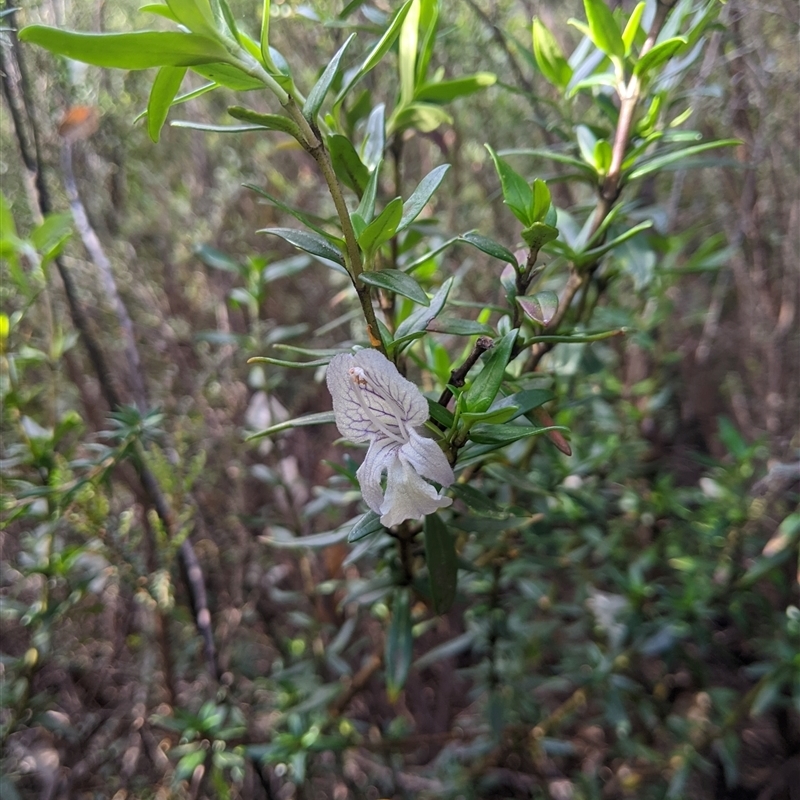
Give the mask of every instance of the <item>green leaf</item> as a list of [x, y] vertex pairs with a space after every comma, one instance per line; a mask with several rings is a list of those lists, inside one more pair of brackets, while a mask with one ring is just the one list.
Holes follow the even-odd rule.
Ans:
[[425, 30], [417, 59], [416, 70], [416, 86], [424, 83], [436, 41], [436, 34], [439, 16], [439, 0], [421, 0], [420, 27]]
[[447, 429], [452, 428], [454, 421], [454, 417], [453, 413], [432, 399], [427, 399], [430, 415], [432, 419]]
[[210, 38], [196, 34], [165, 31], [147, 31], [127, 33], [95, 34], [67, 31], [40, 25], [24, 27], [19, 34], [20, 41], [38, 45], [53, 53], [96, 66], [134, 70], [165, 66], [192, 66], [224, 61], [229, 57], [222, 45]]
[[444, 317], [433, 321], [427, 326], [426, 330], [433, 333], [438, 333], [461, 336], [484, 335], [492, 335], [493, 331], [491, 327], [480, 322], [453, 317]]
[[442, 181], [449, 168], [448, 163], [435, 168], [424, 177], [407, 201], [403, 204], [401, 220], [397, 228], [397, 232], [404, 230], [414, 221], [424, 208]]
[[652, 220], [646, 220], [629, 229], [623, 233], [611, 240], [606, 242], [602, 245], [582, 252], [576, 255], [574, 260], [577, 266], [582, 266], [598, 259], [624, 242], [641, 232], [647, 230], [653, 226]]
[[479, 490], [468, 484], [464, 484], [456, 483], [451, 486], [449, 491], [456, 498], [460, 500], [468, 507], [470, 511], [480, 516], [498, 519], [507, 519], [510, 514], [508, 509], [497, 504], [489, 497]]
[[522, 238], [531, 249], [537, 250], [541, 249], [544, 245], [558, 238], [559, 233], [557, 227], [540, 222], [535, 222], [529, 227], [524, 229], [521, 234]]
[[395, 332], [395, 340], [394, 344], [396, 348], [400, 340], [407, 336], [424, 331], [431, 322], [443, 309], [453, 283], [453, 278], [448, 278], [442, 285], [431, 300], [429, 306], [418, 309], [401, 322]]
[[634, 66], [634, 75], [643, 76], [656, 70], [664, 64], [686, 46], [688, 40], [683, 37], [674, 37], [661, 42], [657, 44], [638, 60]]
[[517, 270], [519, 266], [517, 260], [512, 252], [498, 243], [476, 232], [470, 231], [457, 238], [461, 241], [467, 242], [485, 253], [499, 260], [509, 263]]
[[408, 13], [401, 27], [398, 45], [398, 62], [400, 78], [400, 105], [407, 105], [413, 99], [416, 84], [415, 73], [421, 5], [420, 0], [413, 0]]
[[611, 165], [612, 155], [612, 151], [611, 144], [605, 139], [598, 139], [595, 145], [593, 157], [593, 162], [598, 173], [598, 175], [602, 177], [606, 175]]
[[496, 397], [504, 378], [507, 365], [518, 333], [518, 329], [513, 329], [500, 339], [496, 341], [492, 348], [484, 358], [484, 366], [481, 372], [464, 393], [464, 400], [466, 409], [471, 412], [481, 412], [489, 409]]
[[596, 166], [594, 161], [595, 149], [597, 142], [597, 138], [589, 127], [583, 124], [576, 126], [575, 131], [580, 153], [585, 162], [591, 166], [596, 170]]
[[603, 0], [584, 0], [584, 4], [591, 40], [603, 52], [610, 57], [622, 59], [625, 53], [625, 48], [618, 25], [609, 8]]
[[168, 112], [184, 78], [187, 67], [178, 67], [164, 66], [159, 69], [150, 92], [147, 110], [147, 120], [148, 134], [153, 142], [159, 142], [160, 133], [166, 119]]
[[511, 405], [489, 409], [483, 412], [463, 412], [459, 418], [466, 424], [471, 425], [478, 423], [484, 423], [503, 424], [518, 416], [518, 407]]
[[435, 103], [447, 103], [457, 98], [470, 95], [495, 84], [497, 80], [495, 73], [481, 72], [459, 78], [428, 83], [418, 88], [414, 96], [415, 101]]
[[276, 71], [270, 55], [269, 44], [270, 10], [271, 0], [263, 0], [262, 5], [262, 14], [259, 45], [264, 63], [272, 72]]
[[170, 123], [170, 127], [202, 131], [216, 133], [243, 133], [254, 132], [264, 130], [260, 126], [246, 125], [219, 125], [207, 123], [194, 122], [185, 120], [177, 120]]
[[394, 589], [391, 620], [386, 640], [385, 661], [386, 681], [387, 691], [390, 702], [395, 703], [407, 679], [412, 658], [413, 644], [412, 626], [410, 608], [410, 591], [406, 586]]
[[278, 236], [298, 248], [315, 256], [331, 261], [344, 267], [345, 263], [341, 251], [333, 246], [324, 238], [316, 233], [286, 228], [265, 228], [256, 232]]
[[228, 113], [236, 119], [260, 126], [265, 129], [287, 133], [299, 141], [302, 141], [302, 135], [299, 128], [296, 123], [286, 116], [274, 114], [262, 114], [240, 106], [228, 106]]
[[521, 391], [505, 397], [493, 404], [492, 409], [501, 408], [512, 406], [517, 409], [512, 419], [522, 416], [552, 400], [554, 396], [551, 391], [544, 389], [530, 389]]
[[352, 216], [352, 220], [357, 238], [373, 219], [380, 171], [382, 164], [382, 159], [379, 160], [372, 172], [358, 207]]
[[625, 28], [622, 34], [622, 38], [626, 57], [630, 52], [639, 29], [643, 13], [646, 7], [646, 2], [643, 0], [636, 5], [629, 18]]
[[521, 439], [554, 431], [568, 432], [567, 428], [560, 426], [539, 427], [510, 425], [477, 425], [471, 429], [469, 434], [470, 440], [478, 444], [503, 445], [512, 443]]
[[550, 191], [545, 181], [539, 179], [535, 179], [532, 185], [532, 202], [530, 210], [530, 218], [534, 221], [542, 221], [550, 208], [551, 202], [551, 196]]
[[532, 203], [532, 190], [529, 184], [504, 161], [496, 153], [487, 143], [486, 148], [490, 154], [501, 182], [501, 188], [504, 200], [516, 217], [526, 226], [530, 225], [533, 221], [529, 216]]
[[386, 31], [339, 93], [335, 100], [335, 105], [339, 105], [353, 87], [369, 72], [378, 64], [390, 49], [399, 35], [401, 28], [414, 0], [407, 0], [394, 16]]
[[341, 60], [348, 46], [356, 35], [354, 32], [346, 40], [328, 64], [319, 79], [311, 90], [305, 103], [302, 110], [303, 115], [311, 122], [315, 119], [323, 102], [338, 71]]
[[563, 91], [572, 79], [573, 71], [566, 59], [556, 39], [546, 27], [538, 18], [534, 17], [532, 27], [533, 51], [537, 66], [547, 80], [556, 87]]
[[204, 763], [206, 759], [207, 751], [203, 749], [196, 749], [180, 758], [175, 768], [175, 780], [187, 779], [191, 777], [197, 767]]
[[425, 516], [423, 528], [426, 558], [429, 574], [430, 587], [433, 609], [438, 614], [444, 614], [450, 609], [456, 597], [458, 565], [454, 538], [441, 518], [436, 513]]
[[246, 38], [240, 33], [234, 17], [227, 0], [215, 0], [215, 3], [221, 12], [228, 30], [235, 41], [246, 49], [250, 50], [251, 54], [257, 59], [260, 54], [260, 49], [256, 47], [254, 42], [252, 49], [248, 48]]
[[345, 244], [341, 238], [329, 233], [319, 226], [306, 214], [285, 204], [279, 199], [270, 194], [265, 190], [252, 184], [245, 183], [244, 187], [252, 190], [265, 198], [277, 207], [288, 213], [297, 219], [309, 228], [325, 238], [332, 244], [336, 246]]
[[338, 134], [332, 134], [328, 139], [328, 145], [335, 173], [340, 180], [361, 198], [369, 181], [370, 173], [359, 157], [350, 140], [345, 136]]
[[160, 16], [173, 22], [176, 24], [181, 24], [179, 19], [174, 14], [167, 5], [159, 3], [152, 3], [141, 6], [138, 10], [144, 13], [151, 13]]
[[274, 532], [283, 535], [265, 537], [266, 543], [273, 547], [282, 549], [303, 548], [324, 548], [346, 540], [351, 530], [346, 526], [335, 530], [307, 536], [290, 536], [284, 528]]
[[737, 146], [742, 144], [741, 140], [735, 139], [725, 139], [700, 144], [684, 148], [684, 149], [647, 159], [644, 159], [627, 174], [626, 179], [631, 181], [661, 170], [676, 163], [702, 152], [721, 147]]
[[279, 423], [247, 437], [245, 441], [250, 441], [277, 433], [284, 430], [292, 429], [296, 427], [303, 427], [324, 424], [330, 424], [335, 422], [334, 414], [331, 410], [330, 412], [322, 412], [308, 415]]
[[417, 303], [426, 307], [430, 305], [430, 301], [423, 289], [414, 278], [399, 270], [385, 269], [376, 271], [365, 271], [360, 276], [360, 280], [368, 285], [375, 286], [405, 297]]
[[351, 543], [355, 542], [386, 529], [380, 522], [380, 515], [375, 512], [370, 510], [361, 517], [350, 530], [347, 537], [347, 541]]
[[167, 0], [167, 4], [175, 18], [183, 25], [194, 33], [202, 34], [214, 38], [218, 37], [214, 16], [208, 0]]
[[529, 319], [545, 327], [549, 324], [557, 312], [559, 301], [558, 295], [554, 292], [549, 290], [540, 292], [532, 296], [517, 297], [516, 301]]
[[238, 92], [250, 91], [256, 89], [264, 89], [264, 84], [260, 80], [249, 75], [237, 67], [226, 63], [213, 63], [193, 66], [193, 71], [218, 85], [223, 86]]
[[573, 167], [579, 170], [583, 176], [593, 180], [596, 177], [594, 171], [586, 164], [582, 161], [572, 156], [556, 151], [532, 148], [517, 148], [519, 149], [502, 150], [499, 155], [529, 155], [538, 158], [547, 159]]
[[364, 230], [358, 238], [358, 243], [362, 250], [370, 257], [385, 243], [395, 235], [402, 216], [403, 205], [402, 198], [397, 197], [390, 201], [384, 209]]
[[385, 147], [385, 105], [381, 103], [374, 107], [368, 117], [365, 133], [360, 150], [361, 159], [368, 169], [374, 172], [382, 160]]
[[396, 108], [387, 125], [388, 133], [395, 133], [412, 128], [422, 133], [429, 133], [435, 130], [443, 124], [452, 124], [452, 118], [449, 113], [438, 105], [414, 102], [408, 105]]

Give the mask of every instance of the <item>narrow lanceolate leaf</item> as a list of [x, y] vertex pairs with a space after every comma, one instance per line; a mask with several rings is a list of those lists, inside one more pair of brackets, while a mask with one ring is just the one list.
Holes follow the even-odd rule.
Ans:
[[425, 517], [423, 530], [424, 534], [425, 551], [429, 574], [430, 587], [433, 609], [438, 614], [443, 614], [450, 609], [456, 597], [457, 581], [457, 557], [454, 538], [441, 518], [435, 513]]
[[385, 269], [384, 270], [363, 272], [359, 277], [362, 282], [406, 297], [417, 303], [426, 307], [430, 305], [430, 301], [422, 288], [414, 278], [399, 270]]
[[268, 130], [272, 130], [287, 133], [299, 141], [302, 141], [302, 135], [298, 126], [290, 119], [282, 115], [274, 114], [262, 114], [240, 106], [229, 106], [228, 113], [236, 119], [260, 126]]
[[361, 159], [368, 169], [374, 172], [382, 160], [385, 146], [385, 104], [379, 103], [371, 112], [368, 118], [364, 138], [360, 150]]
[[397, 229], [398, 232], [404, 230], [417, 218], [440, 184], [450, 166], [446, 164], [435, 168], [422, 179], [413, 193], [403, 205], [402, 212], [402, 217]]
[[148, 134], [153, 142], [159, 142], [160, 133], [166, 119], [168, 112], [184, 78], [187, 68], [166, 66], [160, 68], [151, 88], [147, 110], [147, 120]]
[[470, 429], [469, 439], [478, 444], [500, 445], [509, 444], [524, 438], [546, 434], [552, 431], [569, 431], [564, 426], [555, 426], [551, 428], [545, 427], [520, 426], [514, 425], [498, 425], [482, 424]]
[[343, 239], [327, 232], [313, 221], [310, 216], [299, 210], [289, 206], [263, 189], [252, 184], [244, 184], [244, 187], [254, 191], [282, 210], [288, 213], [309, 228], [325, 238], [333, 245], [336, 246], [343, 243]]
[[629, 180], [640, 178], [652, 173], [663, 169], [705, 151], [721, 147], [737, 146], [743, 143], [737, 139], [726, 139], [690, 146], [680, 150], [644, 160], [634, 167], [625, 177]]
[[448, 278], [442, 285], [430, 301], [430, 305], [416, 310], [400, 324], [395, 332], [395, 344], [404, 337], [424, 331], [431, 322], [443, 309], [453, 283], [453, 278]]
[[402, 199], [398, 197], [393, 199], [375, 219], [366, 227], [358, 238], [359, 247], [367, 254], [371, 256], [385, 243], [395, 235], [402, 216]]
[[175, 17], [192, 32], [216, 38], [217, 32], [214, 17], [208, 0], [167, 0], [167, 4]]
[[303, 115], [311, 122], [315, 119], [338, 71], [341, 60], [347, 48], [356, 34], [352, 33], [347, 39], [334, 56], [325, 69], [317, 82], [311, 90], [305, 103], [302, 110]]
[[532, 185], [532, 203], [530, 216], [533, 221], [543, 221], [550, 207], [551, 203], [551, 195], [546, 182], [540, 179], [535, 179]]
[[332, 261], [344, 267], [345, 262], [341, 252], [321, 236], [315, 233], [293, 229], [283, 228], [266, 228], [256, 232], [278, 236], [303, 251], [327, 260]]
[[352, 220], [357, 237], [359, 237], [368, 224], [373, 220], [382, 159], [379, 159], [371, 174], [358, 207], [352, 216]]
[[351, 529], [347, 537], [347, 542], [352, 543], [384, 530], [384, 526], [380, 522], [380, 514], [370, 510], [363, 515], [355, 524]]
[[334, 170], [337, 176], [343, 183], [360, 197], [362, 196], [368, 183], [370, 176], [369, 171], [360, 159], [352, 144], [347, 137], [339, 134], [332, 134], [328, 139], [328, 145]]
[[101, 67], [134, 70], [165, 66], [192, 66], [224, 61], [230, 57], [221, 44], [211, 38], [197, 34], [166, 31], [147, 31], [127, 33], [97, 34], [74, 32], [34, 24], [23, 29], [19, 33], [20, 40], [38, 45], [56, 54]]
[[519, 265], [515, 256], [509, 249], [489, 238], [474, 231], [472, 231], [462, 235], [459, 240], [466, 242], [477, 248], [488, 255], [510, 264], [517, 270]]
[[414, 0], [407, 0], [397, 12], [382, 37], [370, 52], [357, 70], [348, 81], [336, 97], [335, 104], [339, 104], [356, 84], [370, 71], [377, 65], [391, 48], [400, 33], [401, 27], [409, 11]]
[[415, 101], [434, 103], [448, 103], [455, 99], [473, 94], [496, 83], [497, 79], [495, 73], [482, 72], [459, 78], [428, 83], [420, 87], [416, 92], [414, 97]]
[[284, 430], [292, 429], [296, 427], [303, 427], [324, 424], [330, 424], [335, 422], [334, 413], [331, 411], [312, 414], [282, 422], [251, 435], [247, 437], [246, 441], [249, 441], [271, 435]]
[[528, 318], [541, 325], [546, 327], [554, 317], [557, 312], [559, 303], [558, 295], [554, 292], [549, 290], [540, 292], [532, 296], [517, 297], [516, 301], [520, 306]]
[[478, 413], [488, 410], [497, 395], [505, 374], [505, 370], [510, 358], [513, 346], [517, 338], [518, 330], [514, 329], [497, 341], [485, 357], [485, 363], [482, 371], [472, 383], [465, 393], [464, 400], [468, 411]]
[[400, 98], [400, 104], [405, 105], [413, 99], [415, 87], [415, 69], [417, 52], [421, 5], [420, 0], [414, 0], [401, 27], [398, 46], [400, 82], [401, 93]]
[[647, 4], [642, 0], [634, 9], [627, 22], [622, 34], [622, 38], [626, 57], [630, 52], [640, 27], [642, 16]]
[[544, 76], [550, 83], [562, 90], [566, 88], [572, 77], [573, 72], [554, 36], [550, 32], [538, 18], [534, 17], [532, 27], [533, 50], [537, 65]]
[[192, 69], [202, 76], [218, 84], [239, 92], [261, 89], [265, 86], [262, 81], [249, 75], [234, 65], [220, 62], [206, 64], [194, 65]]
[[394, 590], [392, 606], [392, 616], [386, 640], [385, 663], [387, 692], [390, 702], [395, 703], [406, 681], [412, 659], [413, 641], [409, 588], [401, 587]]
[[634, 69], [634, 74], [638, 76], [642, 76], [654, 71], [660, 67], [687, 45], [687, 39], [680, 37], [674, 37], [661, 42], [657, 44], [636, 62]]
[[330, 546], [346, 540], [348, 535], [348, 529], [344, 527], [336, 530], [302, 537], [288, 536], [284, 529], [283, 536], [270, 536], [269, 532], [265, 539], [267, 543], [276, 548], [321, 548]]
[[262, 58], [265, 64], [270, 70], [275, 71], [271, 59], [269, 48], [269, 38], [270, 12], [271, 0], [263, 0], [262, 7], [262, 15], [260, 35], [260, 49], [262, 54]]
[[532, 190], [528, 183], [517, 173], [487, 144], [486, 148], [490, 154], [499, 177], [504, 201], [517, 218], [526, 226], [531, 224], [530, 209], [532, 202]]
[[605, 1], [606, 0], [584, 0], [584, 6], [586, 14], [591, 38], [594, 44], [608, 56], [620, 59], [624, 57], [625, 48], [618, 25]]

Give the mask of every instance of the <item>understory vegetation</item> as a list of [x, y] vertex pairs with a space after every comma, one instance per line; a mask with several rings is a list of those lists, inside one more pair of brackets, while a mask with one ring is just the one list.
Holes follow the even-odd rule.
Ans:
[[800, 16], [795, 2], [464, 0], [361, 1], [175, 0], [149, 5], [74, 1], [4, 6], [0, 20], [0, 396], [2, 403], [0, 514], [0, 797], [193, 799], [524, 798], [555, 800], [789, 800], [800, 782], [800, 224], [797, 44]]

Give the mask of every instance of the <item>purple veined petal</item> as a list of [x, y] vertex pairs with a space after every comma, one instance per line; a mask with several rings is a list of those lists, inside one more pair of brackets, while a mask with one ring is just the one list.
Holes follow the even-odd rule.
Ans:
[[392, 362], [376, 350], [362, 350], [353, 355], [343, 354], [335, 356], [328, 365], [327, 378], [328, 387], [332, 396], [337, 425], [342, 435], [356, 442], [363, 442], [375, 437], [391, 439], [401, 444], [407, 441], [411, 427], [423, 424], [428, 418], [427, 402], [415, 385], [401, 376]]
[[452, 499], [439, 494], [433, 486], [425, 481], [405, 458], [398, 456], [391, 461], [388, 472], [385, 497], [380, 509], [381, 515], [381, 523], [388, 527], [394, 526], [408, 519], [418, 519], [448, 506], [452, 503]]
[[445, 487], [450, 486], [455, 480], [454, 473], [444, 453], [436, 442], [432, 439], [424, 437], [415, 431], [411, 431], [409, 441], [400, 448], [400, 455], [405, 458], [420, 475], [427, 479], [435, 481]]
[[382, 486], [382, 479], [384, 471], [389, 471], [391, 465], [397, 458], [398, 444], [384, 439], [380, 440], [376, 439], [371, 444], [363, 462], [357, 471], [356, 476], [359, 482], [363, 497], [369, 508], [376, 513], [381, 513], [381, 507], [384, 501], [384, 492]]

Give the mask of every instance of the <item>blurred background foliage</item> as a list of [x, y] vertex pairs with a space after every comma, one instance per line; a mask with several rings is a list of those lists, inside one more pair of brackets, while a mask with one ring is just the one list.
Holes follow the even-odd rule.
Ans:
[[[382, 663], [394, 543], [383, 535], [348, 546], [336, 529], [359, 498], [333, 448], [334, 428], [301, 428], [248, 444], [246, 435], [291, 417], [330, 409], [325, 387], [307, 373], [245, 363], [276, 343], [332, 347], [354, 325], [343, 278], [257, 229], [286, 223], [284, 215], [241, 184], [252, 183], [311, 214], [331, 211], [305, 153], [272, 135], [207, 133], [166, 126], [156, 147], [136, 117], [146, 106], [150, 75], [86, 67], [26, 46], [23, 55], [53, 213], [42, 220], [15, 138], [6, 95], [0, 116], [2, 264], [3, 529], [0, 535], [2, 797], [74, 798], [635, 798], [790, 798], [800, 780], [800, 615], [798, 608], [799, 224], [797, 129], [797, 5], [729, 0], [675, 95], [706, 139], [736, 137], [742, 144], [654, 174], [637, 185], [638, 213], [655, 221], [644, 248], [634, 239], [603, 266], [592, 327], [628, 327], [626, 337], [554, 348], [542, 369], [553, 376], [555, 422], [571, 429], [571, 457], [541, 440], [517, 441], [472, 478], [494, 501], [456, 517], [461, 575], [456, 605], [441, 617], [408, 594], [410, 631], [396, 631], [400, 665]], [[596, 122], [586, 102], [564, 105], [536, 69], [530, 42], [531, 16], [541, 17], [568, 53], [580, 37], [565, 21], [583, 15], [581, 4], [522, 0], [445, 0], [434, 62], [451, 76], [491, 71], [497, 83], [447, 106], [453, 123], [403, 138], [400, 183], [407, 191], [440, 162], [454, 165], [427, 224], [443, 239], [474, 228], [512, 246], [519, 230], [503, 205], [485, 141], [498, 150], [557, 147], [574, 124]], [[71, 270], [90, 331], [114, 366], [128, 357], [117, 311], [72, 227], [60, 158], [78, 106], [95, 132], [72, 147], [77, 189], [110, 262], [141, 358], [141, 388], [115, 371], [115, 392], [127, 403], [143, 390], [150, 413], [114, 412], [77, 338], [55, 264], [58, 257]], [[355, 4], [343, 24], [341, 2], [276, 3], [271, 34], [305, 87], [353, 28], [365, 53], [391, 4]], [[100, 31], [142, 27], [138, 4], [73, 1], [34, 4], [2, 20]], [[498, 264], [461, 244], [445, 251], [432, 270], [461, 276], [460, 299], [483, 304], [502, 301]], [[519, 172], [549, 179], [557, 205], [580, 210], [592, 193], [531, 155], [508, 155]], [[227, 125], [230, 96], [219, 90], [173, 111], [171, 118]], [[369, 104], [395, 102], [396, 74], [392, 55], [363, 82]], [[168, 520], [147, 509], [146, 475], [156, 479], [173, 514]], [[256, 21], [261, 3], [233, 2], [238, 19]], [[207, 608], [198, 608], [192, 567], [204, 576]], [[405, 688], [390, 700], [384, 686], [400, 668]], [[317, 548], [297, 549], [293, 538], [314, 535]], [[20, 46], [3, 32], [4, 54]]]

